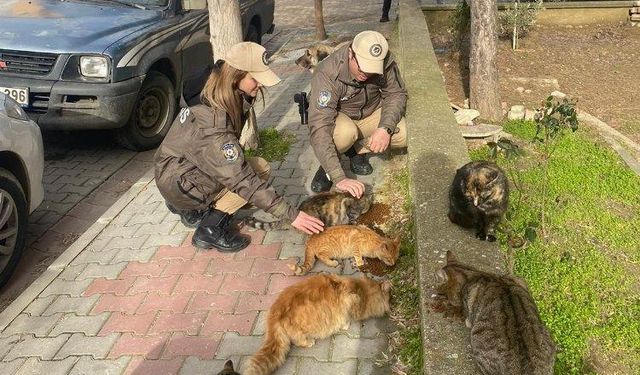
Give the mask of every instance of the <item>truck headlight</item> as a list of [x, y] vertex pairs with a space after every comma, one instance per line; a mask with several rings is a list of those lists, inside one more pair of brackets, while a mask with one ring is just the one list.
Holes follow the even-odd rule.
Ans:
[[107, 78], [108, 74], [108, 63], [107, 58], [99, 56], [80, 56], [80, 71], [82, 75], [86, 77], [101, 78]]

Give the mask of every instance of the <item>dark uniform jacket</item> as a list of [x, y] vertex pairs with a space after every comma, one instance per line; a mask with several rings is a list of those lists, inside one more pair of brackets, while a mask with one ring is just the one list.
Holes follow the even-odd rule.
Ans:
[[404, 115], [406, 107], [407, 93], [405, 86], [393, 57], [390, 51], [384, 61], [384, 74], [376, 75], [361, 83], [354, 80], [349, 71], [348, 44], [337, 50], [319, 64], [313, 75], [309, 103], [309, 114], [310, 142], [321, 165], [335, 184], [346, 177], [340, 164], [333, 140], [333, 134], [337, 112], [342, 113], [355, 120], [366, 118], [382, 106], [382, 112], [379, 127], [385, 127], [394, 131], [398, 123]]
[[259, 178], [253, 169], [245, 161], [242, 149], [238, 141], [240, 134], [236, 133], [225, 111], [199, 104], [194, 106], [182, 108], [171, 128], [155, 155], [155, 176], [158, 188], [165, 199], [176, 208], [182, 210], [203, 210], [210, 207], [224, 188], [236, 194], [267, 212], [281, 218], [295, 219], [299, 212], [292, 207], [265, 181]]

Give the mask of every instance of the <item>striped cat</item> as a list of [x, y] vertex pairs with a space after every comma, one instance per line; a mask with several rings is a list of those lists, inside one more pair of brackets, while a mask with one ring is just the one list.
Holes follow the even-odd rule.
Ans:
[[550, 334], [541, 319], [534, 301], [524, 281], [514, 276], [499, 276], [495, 274], [484, 272], [459, 262], [452, 253], [447, 251], [447, 265], [436, 272], [436, 277], [443, 283], [438, 286], [438, 293], [446, 296], [449, 303], [454, 307], [461, 307], [466, 318], [466, 326], [471, 329], [470, 335], [471, 353], [482, 375], [553, 375], [556, 348]]
[[476, 229], [476, 237], [482, 240], [495, 241], [495, 229], [508, 207], [509, 190], [507, 178], [504, 173], [496, 164], [486, 161], [473, 161], [458, 169], [450, 188], [449, 197], [449, 210], [448, 217], [454, 223], [463, 227]]
[[[373, 199], [372, 195], [363, 196], [359, 199], [355, 198], [347, 193], [334, 191], [336, 192], [323, 192], [308, 198], [300, 204], [299, 209], [300, 210], [323, 221], [325, 228], [336, 225], [345, 224], [354, 224], [359, 217], [370, 209]], [[262, 229], [266, 231], [273, 230], [286, 229], [290, 223], [288, 220], [280, 220], [272, 222], [264, 222], [252, 216], [245, 219], [245, 224], [256, 229]]]
[[224, 366], [224, 368], [216, 375], [240, 375], [239, 373], [234, 370], [233, 362], [231, 360], [227, 360]]

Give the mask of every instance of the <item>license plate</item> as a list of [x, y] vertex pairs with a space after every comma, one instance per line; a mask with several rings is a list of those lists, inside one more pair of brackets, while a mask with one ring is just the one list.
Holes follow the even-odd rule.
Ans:
[[29, 88], [14, 88], [0, 87], [0, 92], [4, 93], [13, 99], [21, 105], [21, 106], [25, 107], [29, 105]]

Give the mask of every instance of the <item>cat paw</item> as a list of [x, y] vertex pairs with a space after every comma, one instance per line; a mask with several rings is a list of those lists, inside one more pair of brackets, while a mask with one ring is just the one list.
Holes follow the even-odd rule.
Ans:
[[486, 240], [490, 242], [495, 242], [496, 240], [496, 239], [495, 235], [489, 234], [488, 236], [487, 234]]
[[315, 339], [311, 339], [302, 343], [301, 347], [310, 348], [314, 346], [315, 344]]
[[345, 331], [349, 329], [350, 327], [350, 323], [348, 322], [346, 323], [339, 329], [344, 330], [345, 330]]
[[487, 237], [484, 233], [480, 232], [477, 232], [475, 236], [478, 239], [483, 240], [483, 241], [487, 239]]

